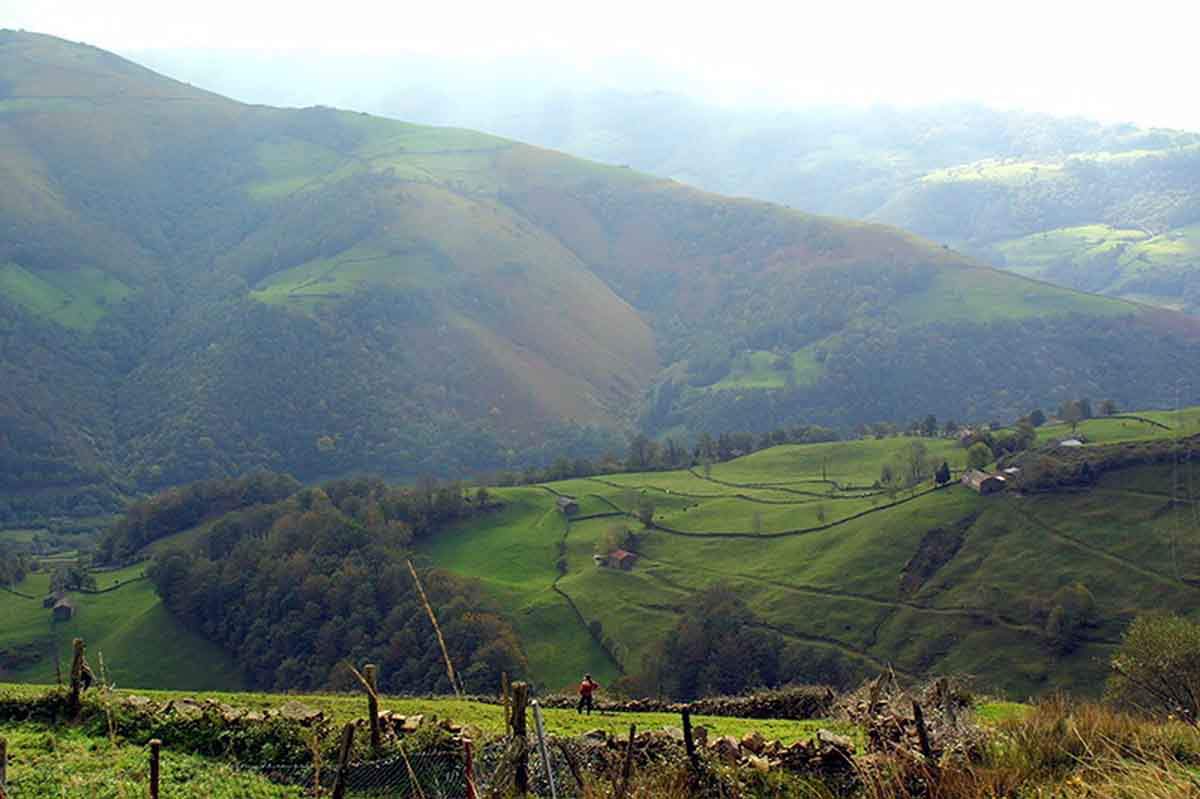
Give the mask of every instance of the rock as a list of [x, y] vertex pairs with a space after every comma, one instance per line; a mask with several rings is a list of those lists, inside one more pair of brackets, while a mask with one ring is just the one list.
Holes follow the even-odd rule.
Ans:
[[401, 732], [406, 733], [416, 732], [425, 722], [425, 716], [422, 714], [417, 714], [404, 717], [403, 722], [400, 728]]
[[765, 773], [770, 770], [770, 763], [768, 759], [754, 754], [749, 754], [746, 759], [747, 765], [760, 772]]
[[141, 710], [152, 710], [154, 705], [154, 701], [147, 697], [138, 695], [133, 695], [126, 698], [123, 702], [130, 708]]
[[594, 729], [585, 733], [583, 737], [593, 740], [606, 741], [608, 737], [607, 732], [601, 729]]
[[830, 746], [851, 753], [855, 752], [855, 746], [853, 742], [849, 737], [836, 734], [824, 729], [819, 729], [816, 734], [816, 738], [819, 743]]
[[703, 726], [695, 726], [693, 729], [693, 738], [697, 746], [703, 747], [707, 745], [709, 731], [707, 727]]
[[242, 716], [242, 721], [255, 723], [264, 721], [266, 717], [262, 712], [252, 710], [247, 712]]
[[684, 739], [684, 734], [682, 729], [675, 727], [666, 727], [663, 731], [667, 736], [676, 741], [682, 742]]
[[757, 755], [761, 754], [765, 746], [765, 740], [760, 732], [754, 731], [744, 735], [740, 742], [740, 747], [745, 750]]
[[323, 713], [316, 709], [296, 701], [289, 701], [279, 708], [278, 713], [281, 718], [304, 725], [315, 723], [323, 718]]
[[712, 744], [711, 747], [718, 757], [732, 765], [737, 763], [740, 754], [739, 743], [733, 736], [726, 735], [716, 739]]

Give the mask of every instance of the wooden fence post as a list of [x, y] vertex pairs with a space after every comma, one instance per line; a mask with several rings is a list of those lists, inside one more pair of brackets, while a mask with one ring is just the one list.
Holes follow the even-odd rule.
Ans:
[[915, 699], [912, 702], [915, 722], [922, 754], [929, 764], [936, 767], [935, 761], [923, 715], [920, 705]]
[[514, 772], [514, 786], [518, 795], [523, 797], [527, 795], [529, 790], [527, 735], [526, 728], [526, 709], [529, 693], [529, 687], [527, 683], [519, 681], [512, 684], [512, 699], [513, 703], [512, 716], [513, 738], [516, 745], [516, 760]]
[[462, 740], [464, 752], [464, 761], [466, 784], [466, 799], [478, 799], [478, 793], [474, 776], [472, 743], [470, 739], [464, 737]]
[[152, 739], [149, 743], [150, 754], [149, 755], [149, 789], [150, 799], [159, 799], [160, 793], [160, 760], [161, 740], [157, 739]]
[[504, 709], [505, 735], [510, 736], [512, 732], [510, 682], [506, 671], [502, 673], [501, 685], [503, 709]]
[[568, 766], [577, 785], [581, 793], [585, 793], [585, 785], [583, 776], [579, 765], [576, 758], [569, 748], [564, 740], [560, 738], [557, 740], [557, 744], [567, 762]]
[[7, 742], [5, 738], [0, 737], [0, 793], [3, 792], [7, 783]]
[[695, 745], [690, 713], [690, 706], [685, 705], [682, 711], [682, 721], [685, 747], [693, 772], [698, 775], [700, 771], [700, 766], [698, 756]]
[[625, 757], [622, 772], [622, 777], [620, 786], [616, 794], [616, 799], [624, 799], [629, 786], [632, 767], [632, 761], [636, 730], [636, 724], [631, 724]]
[[70, 675], [70, 694], [68, 707], [71, 717], [75, 718], [79, 715], [81, 708], [81, 695], [85, 645], [83, 640], [76, 637], [73, 641], [73, 657]]
[[353, 723], [347, 723], [344, 727], [339, 751], [337, 771], [332, 795], [332, 799], [343, 799], [345, 794], [354, 734], [354, 727]]
[[378, 751], [381, 747], [381, 734], [379, 716], [379, 706], [377, 688], [377, 667], [373, 664], [366, 664], [363, 672], [367, 685], [369, 721], [372, 751]]

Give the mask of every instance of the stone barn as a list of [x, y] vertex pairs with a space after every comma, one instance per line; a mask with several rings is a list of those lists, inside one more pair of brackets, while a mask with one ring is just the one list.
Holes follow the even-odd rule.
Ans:
[[578, 502], [574, 498], [566, 496], [559, 496], [557, 499], [557, 507], [564, 515], [571, 516], [576, 514], [579, 510]]
[[75, 613], [75, 607], [71, 600], [64, 597], [54, 604], [52, 612], [54, 622], [68, 621], [72, 619]]
[[1005, 476], [993, 474], [976, 469], [966, 471], [961, 480], [962, 484], [982, 495], [986, 495], [1004, 491], [1008, 485]]

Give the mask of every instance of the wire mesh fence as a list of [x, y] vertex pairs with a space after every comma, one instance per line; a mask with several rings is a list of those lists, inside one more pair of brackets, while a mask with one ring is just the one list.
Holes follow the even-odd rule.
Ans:
[[538, 796], [551, 797], [550, 780], [554, 782], [554, 793], [559, 797], [577, 797], [582, 795], [579, 782], [586, 775], [593, 777], [610, 773], [616, 768], [613, 754], [603, 742], [584, 739], [550, 738], [547, 743], [547, 758], [544, 762], [534, 739], [532, 735], [524, 744], [517, 738], [498, 740], [481, 747], [475, 755], [474, 766], [479, 797], [503, 797], [511, 795], [515, 791], [517, 764], [523, 749], [527, 756], [528, 785], [531, 793]]
[[[350, 763], [346, 769], [344, 785], [348, 795], [358, 797], [385, 797], [391, 799], [458, 799], [467, 796], [466, 763], [461, 753], [414, 753], [414, 754], [373, 761]], [[263, 765], [251, 770], [275, 782], [298, 786], [314, 794], [318, 787], [327, 792], [333, 789], [338, 773], [336, 763], [319, 768], [307, 765]]]

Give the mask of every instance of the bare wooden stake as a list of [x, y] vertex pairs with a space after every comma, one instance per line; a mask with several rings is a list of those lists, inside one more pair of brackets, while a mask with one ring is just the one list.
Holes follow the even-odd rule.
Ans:
[[698, 756], [695, 745], [690, 713], [690, 706], [684, 706], [682, 713], [682, 721], [685, 747], [693, 772], [698, 775], [700, 771], [700, 765]]
[[461, 698], [462, 694], [462, 687], [454, 668], [442, 633], [432, 606], [425, 593], [419, 577], [411, 560], [407, 560], [407, 564], [416, 586], [420, 598], [434, 629], [436, 637], [443, 655], [449, 681], [456, 695]]
[[631, 724], [625, 757], [622, 772], [622, 777], [620, 785], [616, 795], [616, 799], [624, 799], [628, 789], [631, 775], [633, 753], [636, 731], [636, 724]]
[[0, 794], [2, 794], [7, 784], [7, 742], [5, 738], [0, 737]]
[[930, 765], [936, 766], [925, 723], [922, 710], [919, 703], [914, 699], [912, 702], [915, 722], [922, 754]]
[[377, 667], [373, 664], [367, 664], [364, 668], [364, 678], [367, 684], [368, 709], [372, 751], [378, 751], [381, 747], [381, 733], [379, 715], [379, 705], [377, 683]]
[[81, 709], [81, 697], [84, 662], [85, 645], [83, 640], [76, 637], [73, 641], [73, 658], [70, 676], [70, 693], [68, 709], [72, 718], [78, 717]]
[[470, 739], [464, 737], [462, 741], [464, 752], [464, 758], [467, 799], [478, 799], [478, 791], [475, 783], [473, 761], [473, 754], [472, 743]]
[[526, 710], [529, 694], [529, 687], [527, 683], [519, 681], [512, 684], [512, 695], [513, 705], [512, 716], [513, 738], [516, 744], [514, 776], [515, 789], [518, 795], [523, 797], [527, 795], [529, 790], [528, 757], [526, 717]]
[[338, 766], [332, 794], [333, 799], [344, 799], [354, 735], [354, 727], [353, 723], [347, 723], [343, 729], [338, 758]]
[[585, 791], [585, 786], [581, 770], [577, 760], [574, 754], [563, 739], [558, 739], [557, 744], [565, 759], [576, 783], [581, 793]]
[[510, 736], [512, 731], [510, 686], [507, 671], [502, 673], [501, 685], [505, 727], [505, 735]]
[[150, 799], [159, 799], [160, 793], [160, 760], [161, 740], [157, 739], [152, 739], [149, 743], [149, 789]]

